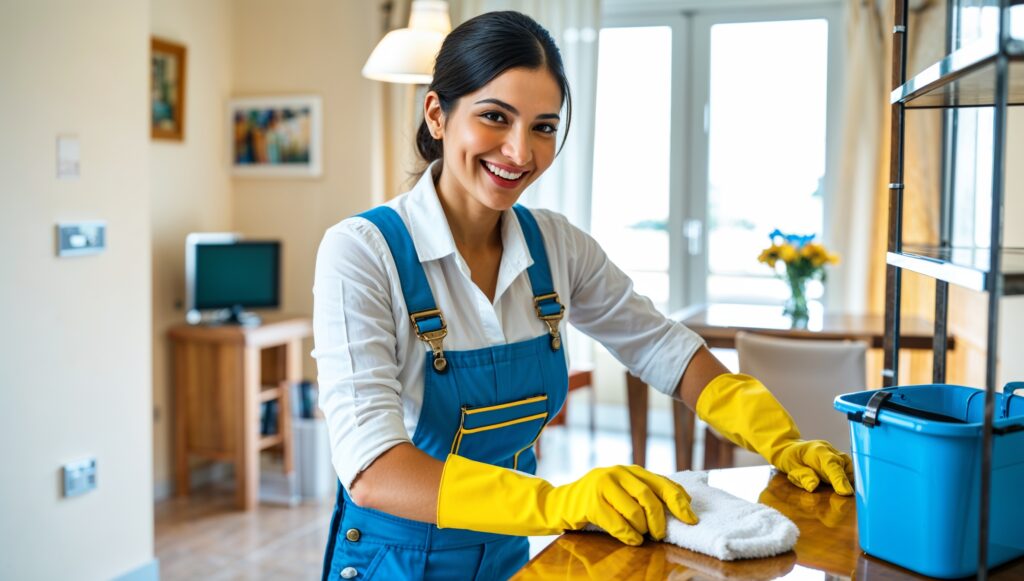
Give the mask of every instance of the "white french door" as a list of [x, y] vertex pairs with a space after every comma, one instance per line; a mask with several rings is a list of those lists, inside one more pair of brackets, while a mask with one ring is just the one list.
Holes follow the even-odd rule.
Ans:
[[591, 231], [614, 262], [632, 278], [637, 291], [650, 298], [659, 309], [666, 313], [675, 307], [670, 277], [677, 235], [672, 226], [681, 173], [675, 163], [684, 111], [678, 101], [682, 95], [678, 72], [687, 63], [683, 53], [686, 36], [682, 17], [671, 19], [622, 18], [605, 24], [600, 32], [599, 45]]
[[[825, 190], [836, 98], [841, 37], [837, 3], [774, 7], [766, 0], [741, 9], [715, 9], [715, 2], [680, 1], [688, 10], [632, 12], [624, 2], [603, 20], [599, 54], [592, 231], [614, 260], [633, 277], [639, 292], [648, 295], [666, 313], [699, 302], [783, 303], [788, 289], [756, 258], [775, 228], [798, 234], [814, 233], [828, 242], [825, 220], [830, 193]], [[820, 297], [821, 287], [811, 288], [812, 298]]]

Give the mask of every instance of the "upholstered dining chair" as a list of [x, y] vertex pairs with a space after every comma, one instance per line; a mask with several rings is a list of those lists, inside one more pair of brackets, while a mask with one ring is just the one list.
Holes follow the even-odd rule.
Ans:
[[[818, 340], [779, 338], [764, 334], [737, 332], [736, 343], [740, 372], [754, 376], [763, 382], [794, 418], [805, 439], [826, 439], [841, 451], [850, 452], [849, 427], [847, 418], [832, 407], [836, 395], [866, 389], [866, 343], [857, 341]], [[709, 430], [705, 435], [705, 468], [765, 463], [760, 457], [734, 446]]]

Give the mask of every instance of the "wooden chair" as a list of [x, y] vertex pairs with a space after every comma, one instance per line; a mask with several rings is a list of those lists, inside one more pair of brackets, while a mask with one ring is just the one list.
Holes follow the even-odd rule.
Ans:
[[[589, 432], [592, 440], [596, 433], [595, 417], [596, 413], [596, 396], [595, 389], [592, 382], [592, 371], [588, 369], [577, 369], [569, 371], [568, 391], [570, 395], [574, 390], [585, 388], [590, 388], [589, 399]], [[568, 406], [568, 399], [558, 415], [547, 424], [547, 427], [562, 425], [567, 424]], [[540, 438], [539, 437], [534, 447], [539, 460], [541, 456], [541, 449]]]

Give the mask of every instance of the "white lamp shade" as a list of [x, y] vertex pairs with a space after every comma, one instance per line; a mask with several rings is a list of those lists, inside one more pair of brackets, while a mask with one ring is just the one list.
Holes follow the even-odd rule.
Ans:
[[409, 24], [409, 28], [425, 30], [435, 30], [445, 34], [451, 32], [451, 22], [449, 11], [448, 2], [443, 0], [415, 0], [412, 4]]
[[394, 83], [427, 84], [431, 82], [435, 60], [446, 34], [437, 30], [405, 28], [388, 32], [375, 48], [362, 69], [363, 76], [370, 79]]
[[411, 7], [409, 27], [391, 31], [380, 41], [368, 59], [362, 71], [363, 76], [370, 79], [388, 82], [414, 84], [429, 84], [432, 80], [434, 62], [445, 37], [451, 30], [448, 2], [443, 0], [414, 0]]

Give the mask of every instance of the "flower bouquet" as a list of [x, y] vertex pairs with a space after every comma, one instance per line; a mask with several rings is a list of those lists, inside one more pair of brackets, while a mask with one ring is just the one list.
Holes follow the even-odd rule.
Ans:
[[822, 281], [826, 279], [825, 265], [839, 263], [839, 256], [829, 252], [822, 244], [814, 242], [815, 234], [803, 236], [784, 233], [777, 229], [770, 234], [771, 246], [762, 251], [758, 260], [775, 270], [776, 274], [788, 282], [791, 292], [791, 297], [786, 303], [784, 313], [792, 318], [794, 322], [806, 322], [808, 315], [806, 292], [807, 282], [813, 279]]

